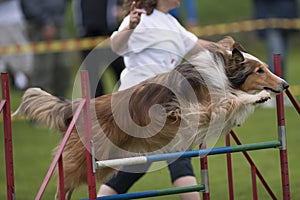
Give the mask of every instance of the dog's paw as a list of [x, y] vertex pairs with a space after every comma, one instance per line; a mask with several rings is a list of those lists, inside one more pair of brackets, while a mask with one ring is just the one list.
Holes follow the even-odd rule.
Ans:
[[270, 93], [264, 90], [262, 91], [258, 94], [258, 98], [255, 102], [256, 104], [261, 103], [263, 103], [269, 100], [270, 98], [271, 100], [271, 96]]

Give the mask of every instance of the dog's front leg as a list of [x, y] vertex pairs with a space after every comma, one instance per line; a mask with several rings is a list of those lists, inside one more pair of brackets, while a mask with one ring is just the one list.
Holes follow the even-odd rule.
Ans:
[[245, 105], [250, 104], [254, 105], [266, 102], [267, 100], [271, 99], [271, 97], [270, 93], [265, 90], [262, 90], [262, 91], [256, 94], [250, 94], [242, 92], [237, 95], [240, 101], [240, 103]]
[[253, 114], [254, 109], [256, 104], [260, 103], [264, 103], [266, 101], [270, 99], [270, 93], [264, 90], [256, 94], [250, 94], [243, 92], [239, 92], [235, 95], [237, 95], [236, 101], [237, 105], [238, 105], [234, 115], [233, 116], [233, 126], [239, 126], [245, 122], [245, 121], [252, 112]]

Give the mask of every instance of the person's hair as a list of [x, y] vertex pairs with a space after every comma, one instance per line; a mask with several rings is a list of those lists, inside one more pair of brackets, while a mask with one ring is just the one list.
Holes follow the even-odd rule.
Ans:
[[152, 13], [154, 9], [155, 7], [156, 9], [157, 3], [158, 0], [124, 0], [123, 7], [124, 12], [124, 16], [128, 15], [130, 12], [130, 8], [133, 1], [135, 1], [137, 6], [137, 8], [145, 9], [145, 10], [147, 14], [148, 15], [152, 14]]

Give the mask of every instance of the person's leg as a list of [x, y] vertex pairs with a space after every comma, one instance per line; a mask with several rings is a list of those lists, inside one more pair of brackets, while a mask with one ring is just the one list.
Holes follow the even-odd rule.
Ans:
[[[197, 181], [195, 177], [196, 176], [184, 176], [177, 179], [173, 182], [173, 186], [175, 187], [179, 187], [188, 186], [197, 185]], [[200, 200], [200, 197], [199, 192], [191, 192], [187, 193], [183, 193], [179, 194], [180, 199], [183, 200]]]
[[[191, 158], [181, 158], [169, 164], [169, 169], [171, 177], [172, 182], [174, 187], [179, 187], [195, 185], [197, 184], [197, 181], [194, 174], [193, 169], [191, 162]], [[190, 193], [185, 193], [179, 194], [180, 199], [183, 200], [200, 200], [200, 197], [199, 192], [188, 192]]]
[[146, 165], [126, 166], [119, 171], [108, 181], [104, 184], [101, 185], [99, 190], [97, 196], [107, 196], [117, 194], [122, 194], [127, 192], [133, 184], [143, 176], [146, 172], [150, 166], [150, 164], [144, 164]]
[[115, 190], [115, 189], [110, 186], [106, 184], [102, 184], [100, 187], [99, 191], [98, 192], [97, 197], [108, 196], [115, 195], [119, 193]]

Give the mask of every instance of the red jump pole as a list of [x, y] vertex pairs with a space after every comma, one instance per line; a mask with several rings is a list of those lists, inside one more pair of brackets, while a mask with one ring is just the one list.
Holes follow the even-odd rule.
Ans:
[[258, 200], [257, 184], [256, 177], [256, 167], [255, 165], [251, 165], [251, 170], [252, 184], [252, 188], [253, 200]]
[[85, 106], [83, 110], [84, 122], [84, 133], [86, 149], [86, 161], [87, 169], [88, 181], [89, 199], [92, 200], [96, 200], [97, 196], [96, 195], [96, 178], [95, 171], [96, 173], [95, 165], [95, 161], [93, 147], [92, 129], [91, 131], [92, 123], [91, 124], [90, 98], [90, 94], [89, 83], [88, 72], [86, 71], [82, 71], [81, 74], [81, 78], [82, 96], [86, 101]]
[[[228, 182], [229, 196], [229, 200], [234, 200], [234, 192], [233, 181], [233, 177], [232, 164], [231, 153], [226, 153], [227, 166]], [[226, 146], [230, 146], [230, 134], [229, 132], [226, 136]]]
[[[281, 143], [280, 152], [281, 171], [282, 183], [283, 200], [289, 200], [290, 198], [289, 176], [288, 169], [287, 147], [286, 138], [286, 131], [285, 126], [284, 111], [283, 94], [281, 93], [276, 96], [277, 115], [278, 123], [278, 137]], [[274, 71], [277, 76], [282, 77], [282, 69], [280, 56], [281, 55], [277, 54], [273, 56], [274, 62]]]
[[1, 73], [2, 89], [2, 99], [1, 104], [3, 109], [1, 109], [3, 112], [4, 131], [5, 145], [5, 152], [6, 172], [7, 192], [7, 199], [10, 200], [16, 199], [15, 198], [14, 175], [13, 157], [12, 140], [11, 116], [10, 105], [9, 81], [9, 77], [7, 73]]
[[60, 200], [64, 200], [66, 199], [66, 195], [64, 183], [64, 176], [63, 161], [62, 154], [59, 158], [58, 163], [58, 168], [59, 180], [59, 184], [58, 188], [59, 186], [60, 196]]
[[[209, 182], [208, 169], [208, 161], [207, 156], [203, 156], [205, 157], [200, 157], [200, 166], [201, 182], [205, 187], [205, 189], [202, 194], [203, 196], [203, 200], [210, 200]], [[200, 144], [200, 149], [205, 149], [207, 145], [203, 144], [201, 146]]]

